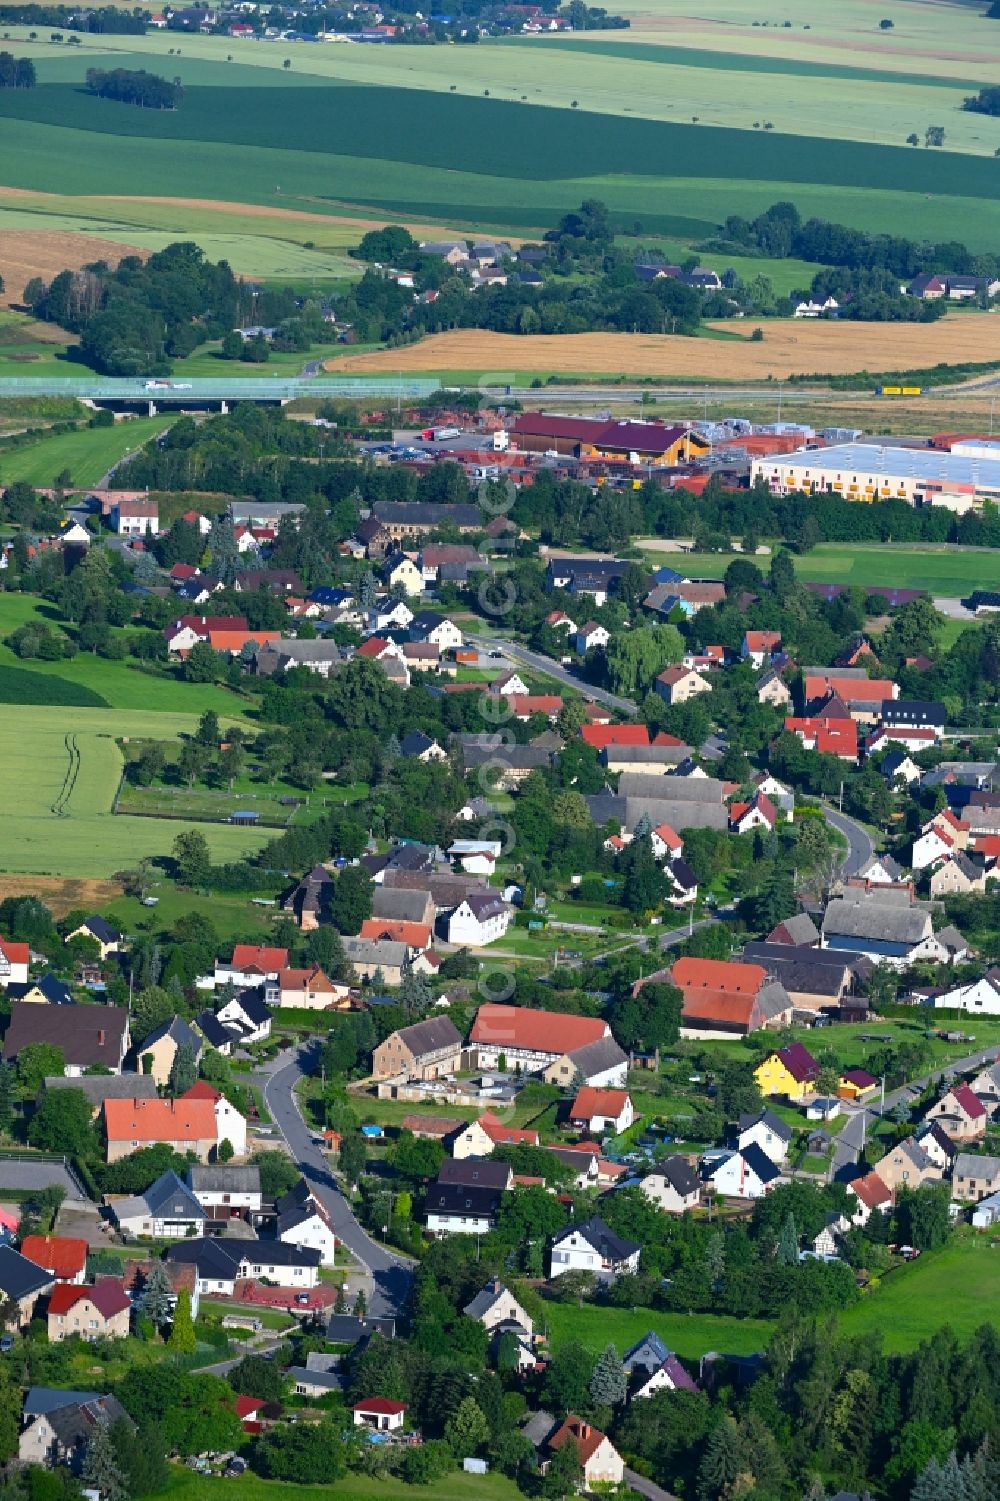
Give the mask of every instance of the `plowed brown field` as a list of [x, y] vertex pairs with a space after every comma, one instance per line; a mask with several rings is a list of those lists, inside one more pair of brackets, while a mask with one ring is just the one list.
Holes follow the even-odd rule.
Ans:
[[0, 873], [0, 901], [10, 897], [37, 896], [59, 918], [74, 909], [99, 911], [110, 902], [122, 897], [123, 889], [120, 883], [111, 880], [66, 878]]
[[1000, 362], [1000, 317], [989, 312], [951, 315], [935, 324], [876, 324], [795, 320], [765, 322], [763, 341], [752, 341], [753, 322], [737, 320], [711, 325], [737, 337], [725, 339], [614, 333], [518, 336], [471, 329], [435, 334], [410, 347], [337, 358], [325, 366], [336, 373], [387, 371], [451, 371], [488, 372], [525, 371], [687, 377], [731, 381], [787, 378], [793, 374], [845, 374], [864, 370], [885, 371], [925, 368], [939, 363]]

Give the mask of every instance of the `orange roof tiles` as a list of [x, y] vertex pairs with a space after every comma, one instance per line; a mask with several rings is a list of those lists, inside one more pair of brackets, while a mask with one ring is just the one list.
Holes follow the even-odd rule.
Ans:
[[501, 1004], [487, 1003], [479, 1007], [470, 1037], [473, 1042], [502, 1046], [514, 1046], [540, 1052], [564, 1054], [609, 1036], [609, 1029], [604, 1020]]
[[36, 1265], [50, 1270], [58, 1278], [72, 1278], [81, 1274], [85, 1267], [88, 1250], [88, 1242], [85, 1238], [66, 1237], [47, 1235], [27, 1235], [21, 1243], [21, 1254]]
[[251, 967], [265, 973], [273, 971], [278, 972], [287, 968], [289, 960], [288, 948], [251, 945], [235, 945], [233, 951], [231, 963], [234, 968], [246, 969]]
[[605, 1116], [617, 1119], [621, 1114], [629, 1100], [628, 1091], [618, 1089], [606, 1089], [590, 1086], [585, 1086], [578, 1091], [570, 1111], [570, 1119], [574, 1121], [585, 1120], [589, 1122], [594, 1116]]
[[158, 1142], [215, 1140], [217, 1132], [214, 1105], [211, 1100], [107, 1099], [104, 1105], [106, 1133], [109, 1142], [136, 1141], [154, 1143]]

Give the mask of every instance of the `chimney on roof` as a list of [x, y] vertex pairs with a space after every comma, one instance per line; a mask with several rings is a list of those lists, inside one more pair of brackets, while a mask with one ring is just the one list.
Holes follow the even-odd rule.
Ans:
[[590, 1435], [590, 1425], [585, 1422], [580, 1421], [577, 1426], [577, 1431], [578, 1437], [582, 1440], [588, 1439]]
[[101, 1047], [105, 1046], [106, 1040], [106, 1033], [103, 1028], [98, 1030], [98, 1042]]

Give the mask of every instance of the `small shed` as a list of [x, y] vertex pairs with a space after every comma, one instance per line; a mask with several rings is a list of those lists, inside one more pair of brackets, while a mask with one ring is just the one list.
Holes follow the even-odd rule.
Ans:
[[234, 810], [230, 815], [228, 820], [230, 824], [242, 826], [255, 826], [259, 821], [260, 816], [258, 812], [253, 810]]

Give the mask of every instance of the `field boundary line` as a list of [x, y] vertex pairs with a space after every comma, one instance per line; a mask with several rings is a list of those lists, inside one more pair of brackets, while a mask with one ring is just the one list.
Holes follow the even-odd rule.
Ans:
[[69, 758], [69, 764], [61, 788], [51, 807], [51, 811], [59, 817], [69, 817], [68, 804], [74, 791], [79, 771], [81, 759], [75, 732], [67, 732], [64, 741]]

